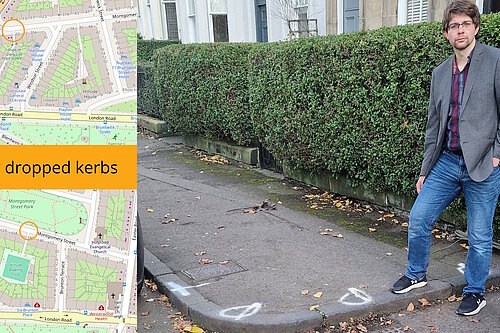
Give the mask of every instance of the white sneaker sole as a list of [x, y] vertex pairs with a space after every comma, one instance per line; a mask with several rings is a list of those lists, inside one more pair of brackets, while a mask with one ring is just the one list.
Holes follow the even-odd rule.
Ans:
[[424, 287], [429, 282], [425, 281], [424, 281], [417, 283], [410, 286], [404, 289], [397, 291], [393, 290], [393, 293], [400, 294], [406, 293], [412, 290], [417, 288]]
[[484, 308], [486, 306], [486, 302], [487, 301], [483, 300], [476, 309], [470, 312], [466, 313], [461, 313], [463, 314], [457, 312], [457, 314], [465, 316], [470, 316], [478, 314], [482, 308]]

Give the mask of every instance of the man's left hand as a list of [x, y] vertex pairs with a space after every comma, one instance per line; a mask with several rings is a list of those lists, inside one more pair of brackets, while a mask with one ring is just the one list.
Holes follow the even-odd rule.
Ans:
[[493, 157], [493, 167], [495, 168], [499, 165], [500, 159], [495, 157]]

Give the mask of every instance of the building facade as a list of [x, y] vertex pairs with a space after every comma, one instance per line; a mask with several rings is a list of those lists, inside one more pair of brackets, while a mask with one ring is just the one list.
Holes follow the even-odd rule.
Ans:
[[[138, 32], [146, 39], [179, 40], [183, 43], [200, 43], [225, 41], [234, 42], [270, 42], [291, 39], [296, 37], [345, 33], [428, 21], [440, 21], [448, 0], [138, 0]], [[500, 11], [500, 0], [475, 0], [481, 12], [486, 13]]]

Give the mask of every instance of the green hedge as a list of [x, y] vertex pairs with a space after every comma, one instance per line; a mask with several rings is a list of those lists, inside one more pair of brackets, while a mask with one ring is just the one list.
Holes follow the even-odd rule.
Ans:
[[157, 118], [162, 120], [163, 116], [158, 107], [159, 103], [156, 93], [156, 89], [154, 85], [153, 72], [153, 68], [150, 61], [155, 51], [158, 49], [171, 45], [179, 44], [179, 41], [149, 40], [144, 40], [138, 36], [138, 43], [137, 47], [138, 51], [138, 78], [137, 105], [138, 113], [143, 114]]
[[138, 36], [137, 44], [138, 58], [139, 64], [150, 60], [153, 55], [155, 50], [166, 46], [171, 45], [179, 44], [179, 41], [159, 40], [145, 40], [139, 37]]
[[241, 144], [249, 144], [253, 138], [252, 132], [251, 115], [248, 98], [248, 51], [251, 46], [243, 44], [218, 43], [201, 45], [175, 45], [158, 50], [154, 58], [156, 71], [155, 80], [161, 110], [167, 123], [171, 124], [174, 132], [178, 132], [204, 135], [212, 138], [223, 139]]
[[[279, 159], [294, 167], [315, 171], [328, 171], [335, 175], [346, 175], [353, 186], [361, 183], [372, 189], [415, 196], [415, 183], [418, 177], [423, 154], [424, 138], [430, 83], [432, 70], [452, 53], [452, 49], [442, 35], [440, 23], [424, 23], [336, 36], [303, 39], [287, 42], [260, 44], [222, 44], [175, 46], [158, 50], [155, 59], [155, 80], [162, 113], [179, 132], [233, 141], [239, 144], [248, 144], [259, 140]], [[500, 46], [500, 14], [482, 16], [480, 40], [489, 45]], [[459, 198], [449, 211], [457, 217], [457, 223], [464, 223], [463, 204]], [[495, 234], [500, 237], [500, 216], [495, 221]]]

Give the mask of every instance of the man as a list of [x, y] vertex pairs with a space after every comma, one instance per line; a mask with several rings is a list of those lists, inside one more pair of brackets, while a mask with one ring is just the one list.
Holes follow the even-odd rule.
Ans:
[[474, 39], [480, 28], [480, 14], [476, 5], [468, 0], [457, 0], [450, 2], [445, 11], [442, 23], [444, 36], [454, 48], [454, 54], [433, 71], [432, 76], [424, 152], [420, 175], [416, 187], [418, 195], [411, 211], [408, 233], [408, 265], [404, 276], [397, 281], [392, 288], [393, 293], [404, 293], [427, 284], [426, 273], [429, 259], [432, 227], [442, 212], [460, 192], [464, 193], [467, 210], [467, 229], [469, 245], [465, 270], [466, 286], [463, 291], [463, 299], [457, 311], [461, 315], [475, 315], [486, 305], [483, 295], [485, 291], [484, 284], [489, 273], [492, 251], [492, 223], [500, 189], [500, 170], [498, 166], [500, 153], [500, 50], [481, 44]]

